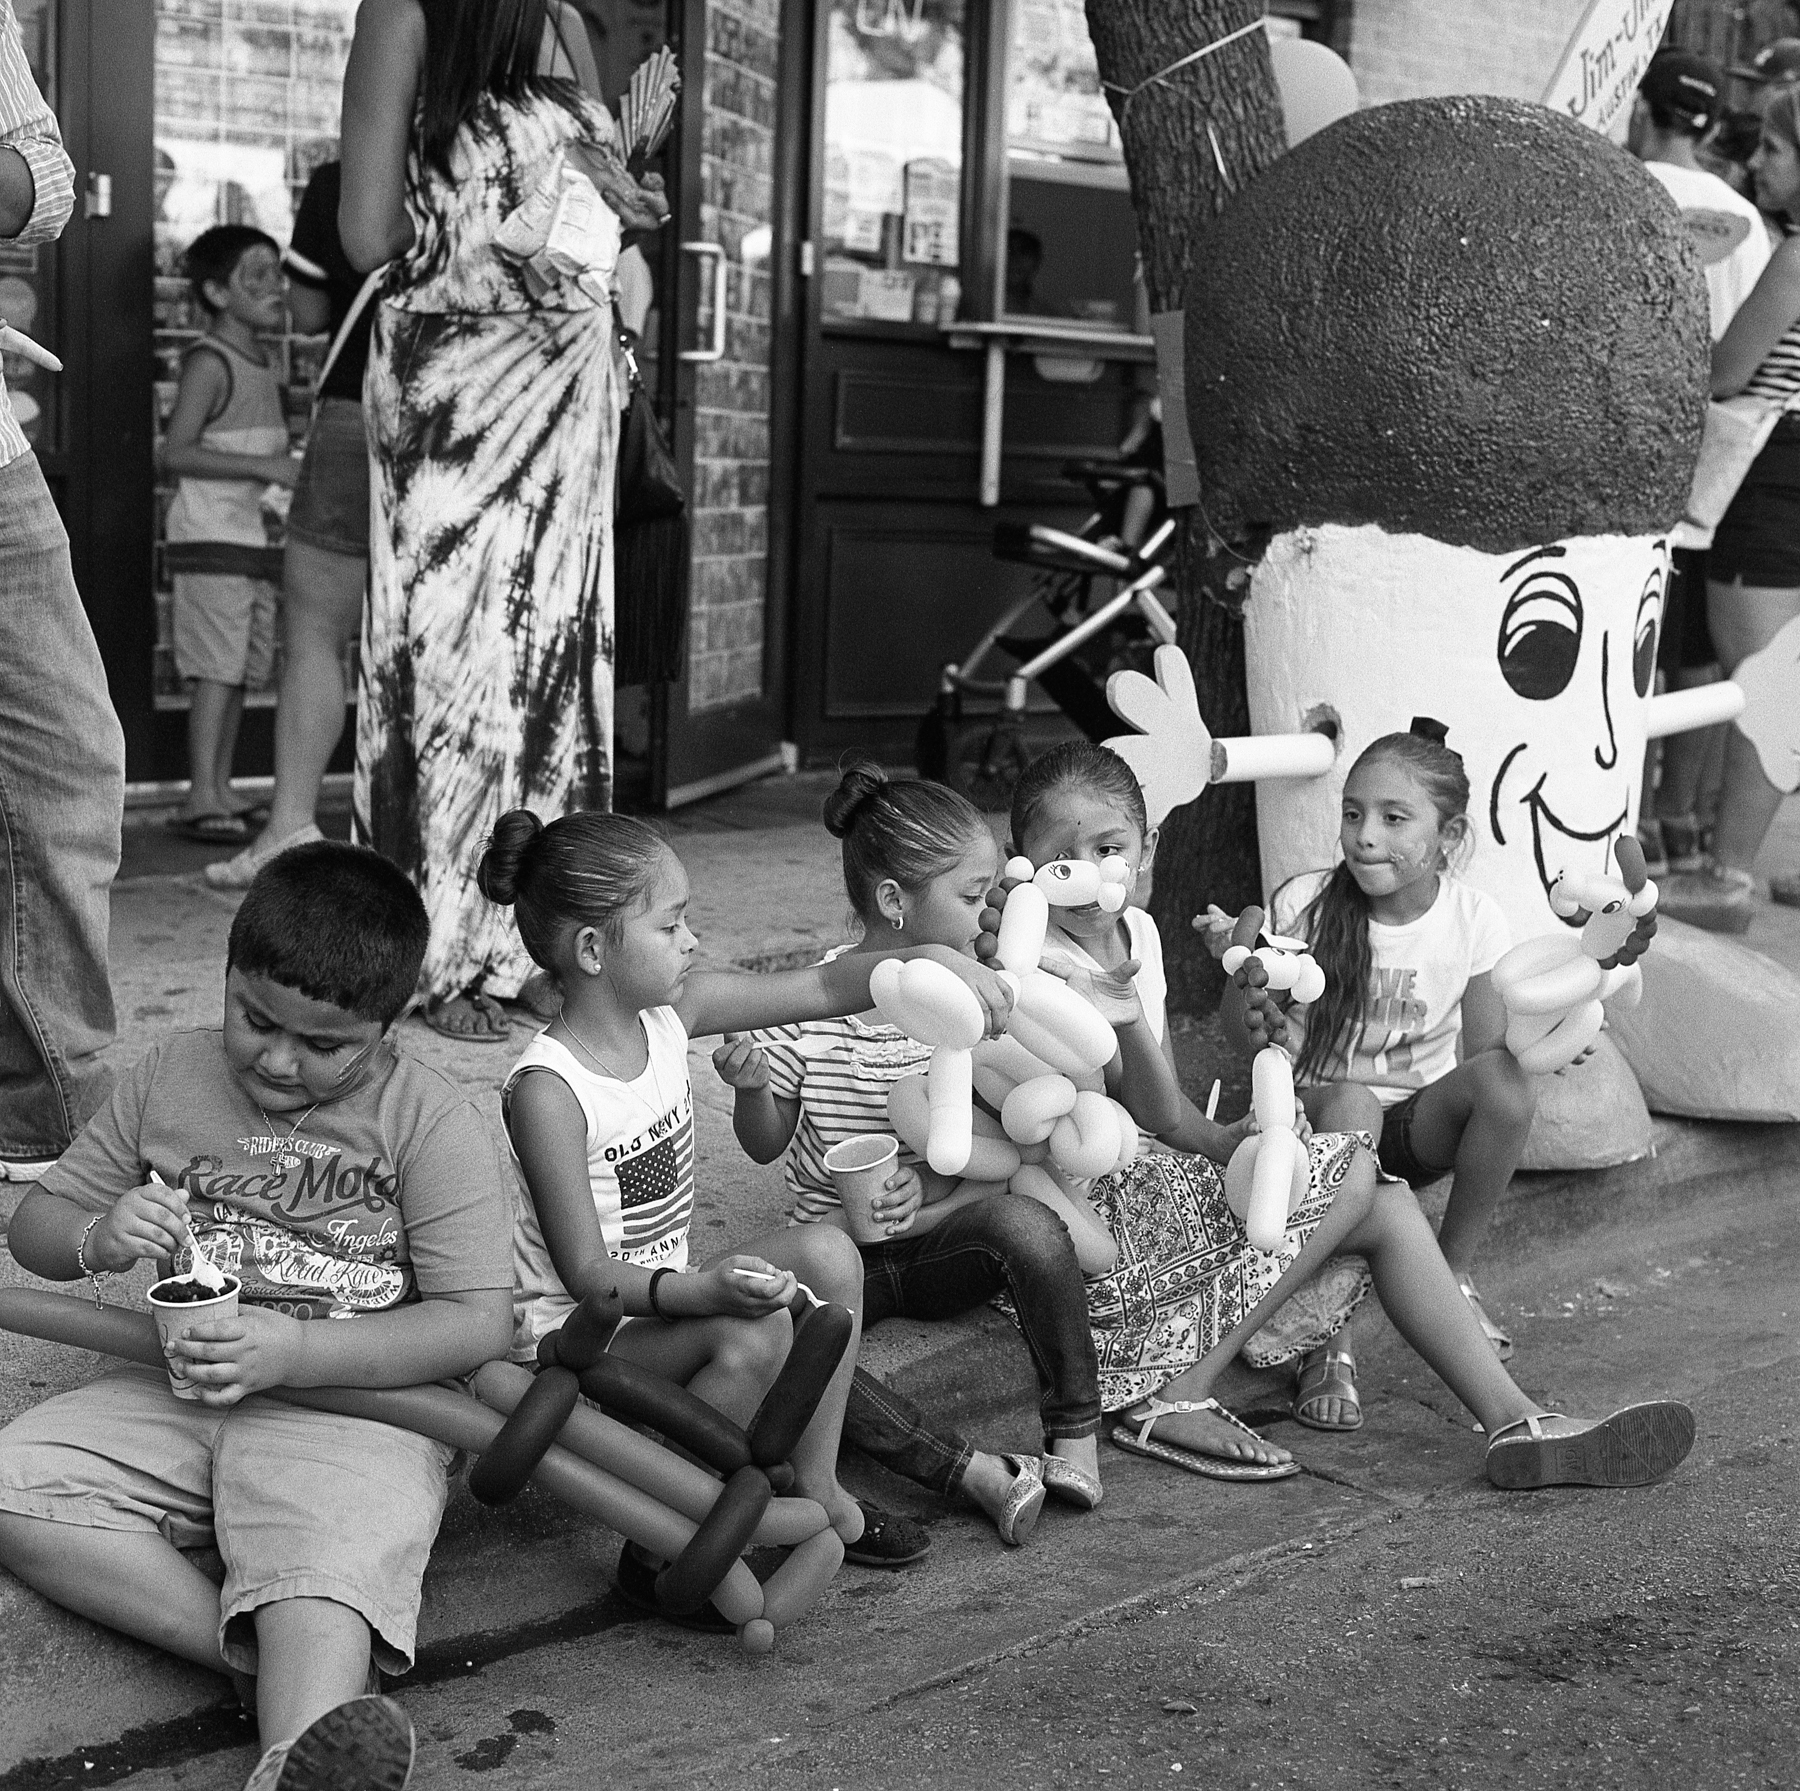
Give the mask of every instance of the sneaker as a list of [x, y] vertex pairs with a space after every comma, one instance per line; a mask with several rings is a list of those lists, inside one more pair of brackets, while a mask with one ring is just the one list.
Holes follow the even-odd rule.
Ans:
[[1661, 825], [1656, 818], [1645, 818], [1640, 821], [1636, 831], [1636, 836], [1644, 857], [1646, 873], [1650, 876], [1660, 878], [1666, 875], [1670, 869]]
[[1673, 875], [1660, 885], [1658, 911], [1707, 931], [1735, 935], [1747, 931], [1756, 912], [1756, 883], [1751, 873], [1717, 865], [1708, 865], [1700, 871]]
[[35, 1183], [60, 1159], [56, 1155], [45, 1158], [0, 1159], [0, 1181], [19, 1183]]
[[208, 864], [203, 871], [208, 886], [221, 889], [246, 889], [265, 863], [284, 850], [324, 838], [317, 825], [309, 824], [280, 839], [269, 843], [264, 836], [230, 858]]
[[931, 1549], [932, 1539], [928, 1531], [917, 1522], [859, 1500], [865, 1523], [863, 1534], [856, 1542], [846, 1545], [844, 1559], [846, 1564], [873, 1569], [897, 1569], [917, 1561]]
[[1701, 823], [1695, 814], [1690, 813], [1682, 816], [1661, 817], [1658, 822], [1665, 852], [1667, 872], [1690, 873], [1702, 870], [1706, 862]]
[[271, 1746], [245, 1783], [244, 1791], [404, 1791], [411, 1775], [415, 1749], [414, 1729], [399, 1704], [384, 1696], [361, 1696], [329, 1709], [292, 1741]]

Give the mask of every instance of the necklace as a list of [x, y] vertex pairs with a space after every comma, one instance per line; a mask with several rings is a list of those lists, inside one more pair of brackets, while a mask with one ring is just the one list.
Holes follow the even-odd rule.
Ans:
[[[322, 1103], [315, 1101], [292, 1126], [285, 1139], [276, 1141], [278, 1145], [292, 1142], [300, 1129]], [[277, 1149], [276, 1159], [282, 1168], [294, 1168], [300, 1164], [301, 1158], [291, 1151]], [[257, 1103], [259, 1112], [269, 1128], [272, 1137], [275, 1123], [261, 1105]]]
[[[607, 1058], [595, 1049], [573, 1024], [565, 1006], [559, 1009], [559, 1015], [570, 1034], [588, 1055], [614, 1080], [627, 1085], [634, 1079], [625, 1076], [615, 1069]], [[654, 1069], [654, 1058], [647, 1050], [646, 1068]]]

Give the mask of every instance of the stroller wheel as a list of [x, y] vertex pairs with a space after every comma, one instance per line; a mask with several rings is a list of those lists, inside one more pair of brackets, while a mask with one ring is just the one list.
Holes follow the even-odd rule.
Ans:
[[978, 808], [988, 812], [1010, 809], [1015, 786], [1030, 760], [1019, 722], [1004, 717], [962, 724], [952, 729], [946, 742], [946, 765], [943, 780], [966, 797]]

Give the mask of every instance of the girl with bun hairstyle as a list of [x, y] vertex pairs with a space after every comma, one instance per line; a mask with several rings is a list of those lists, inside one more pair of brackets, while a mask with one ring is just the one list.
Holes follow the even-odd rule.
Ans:
[[[571, 813], [546, 825], [527, 810], [502, 815], [480, 863], [477, 882], [489, 900], [512, 907], [524, 947], [561, 990], [559, 1015], [528, 1046], [504, 1083], [502, 1112], [521, 1176], [515, 1214], [515, 1360], [534, 1360], [537, 1343], [583, 1300], [598, 1296], [619, 1318], [610, 1352], [670, 1376], [741, 1424], [749, 1420], [787, 1355], [798, 1280], [861, 1317], [862, 1264], [841, 1232], [787, 1229], [695, 1266], [688, 1261], [694, 1182], [693, 1107], [687, 1064], [688, 1038], [866, 1010], [873, 955], [768, 975], [695, 970], [686, 871], [661, 838], [639, 821], [606, 813]], [[793, 1456], [798, 1488], [822, 1504], [848, 1545], [862, 1537], [866, 1515], [835, 1479], [838, 1435], [856, 1352], [854, 1341]], [[1010, 999], [996, 976], [951, 951], [924, 947], [896, 955], [933, 957], [963, 977], [984, 1004], [992, 1031], [1003, 1027]], [[620, 1565], [622, 1591], [645, 1582], [648, 1566], [627, 1553]]]
[[[861, 1245], [864, 1324], [892, 1316], [945, 1319], [1004, 1295], [1025, 1338], [1038, 1379], [1043, 1443], [1040, 1456], [989, 1453], [932, 1428], [908, 1400], [859, 1371], [851, 1390], [844, 1435], [884, 1465], [948, 1498], [961, 1496], [985, 1512], [1009, 1546], [1025, 1540], [1049, 1492], [1085, 1510], [1101, 1501], [1096, 1441], [1100, 1415], [1095, 1357], [1074, 1243], [1062, 1220], [1046, 1206], [997, 1184], [970, 1184], [938, 1176], [904, 1146], [875, 1214], [890, 1231], [883, 1242]], [[1000, 864], [992, 832], [971, 803], [940, 783], [892, 780], [871, 764], [855, 763], [824, 806], [826, 828], [841, 841], [847, 894], [861, 927], [861, 939], [832, 953], [826, 964], [871, 964], [893, 947], [949, 950], [970, 964], [983, 906]], [[823, 1154], [843, 1138], [890, 1131], [887, 1096], [896, 1082], [927, 1067], [931, 1051], [872, 1014], [782, 1026], [724, 1046], [714, 1059], [721, 1076], [735, 1088], [735, 1132], [751, 1158], [766, 1163], [782, 1155], [798, 1232], [835, 1234], [845, 1221]]]
[[[1212, 1395], [1223, 1370], [1292, 1302], [1315, 1342], [1330, 1335], [1372, 1282], [1395, 1328], [1472, 1411], [1488, 1435], [1486, 1471], [1498, 1487], [1640, 1484], [1672, 1469], [1692, 1447], [1693, 1414], [1676, 1402], [1650, 1400], [1593, 1422], [1548, 1412], [1524, 1395], [1495, 1356], [1408, 1187], [1376, 1178], [1368, 1132], [1317, 1132], [1309, 1140], [1309, 1187], [1274, 1252], [1255, 1250], [1226, 1198], [1219, 1169], [1254, 1124], [1253, 1115], [1221, 1127], [1199, 1113], [1180, 1088], [1169, 1043], [1159, 936], [1153, 919], [1138, 909], [1108, 914], [1097, 906], [1056, 909], [1053, 941], [1067, 951], [1069, 980], [1113, 1023], [1121, 1049], [1107, 1073], [1108, 1087], [1156, 1138], [1125, 1170], [1095, 1182], [1091, 1198], [1113, 1229], [1120, 1265], [1086, 1286], [1100, 1360], [1102, 1404], [1123, 1419], [1110, 1433], [1116, 1446], [1213, 1478], [1272, 1481], [1301, 1471], [1288, 1452], [1256, 1435]], [[1105, 748], [1081, 741], [1057, 748], [1027, 768], [1016, 789], [1011, 825], [1016, 848], [1039, 865], [1059, 859], [1125, 863], [1133, 885], [1150, 864], [1155, 843], [1136, 778], [1123, 760]], [[1303, 1344], [1289, 1328], [1268, 1359], [1289, 1359]], [[1341, 1253], [1354, 1253], [1367, 1267], [1333, 1264]]]
[[[1365, 1131], [1378, 1140], [1378, 1162], [1387, 1174], [1416, 1188], [1454, 1175], [1438, 1243], [1500, 1360], [1512, 1356], [1512, 1341], [1488, 1315], [1470, 1278], [1472, 1260], [1525, 1147], [1536, 1104], [1535, 1084], [1504, 1045], [1506, 1013], [1490, 974], [1511, 943], [1506, 918], [1495, 899], [1452, 874], [1471, 844], [1468, 777], [1442, 723], [1420, 716], [1406, 733], [1383, 735], [1364, 749], [1349, 773], [1342, 797], [1339, 864], [1291, 879], [1271, 899], [1270, 930], [1304, 938], [1327, 978], [1322, 999], [1286, 1017], [1297, 1085], [1311, 1122], [1326, 1129]], [[1347, 1330], [1301, 1356], [1295, 1417], [1315, 1429], [1355, 1429], [1362, 1421]], [[1216, 956], [1228, 946], [1232, 921], [1214, 907], [1200, 923]], [[1226, 1014], [1241, 1027], [1242, 993], [1230, 988]]]

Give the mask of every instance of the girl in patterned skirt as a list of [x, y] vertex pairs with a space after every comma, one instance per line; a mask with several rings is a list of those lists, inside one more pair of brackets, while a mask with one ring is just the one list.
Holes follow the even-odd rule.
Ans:
[[573, 83], [537, 74], [546, 18], [538, 0], [366, 0], [360, 10], [344, 93], [341, 236], [359, 269], [389, 263], [373, 330], [364, 392], [372, 471], [370, 590], [361, 660], [355, 800], [357, 833], [404, 869], [425, 898], [432, 933], [421, 982], [427, 1023], [455, 1038], [497, 1042], [508, 1028], [496, 999], [516, 996], [532, 965], [501, 914], [475, 897], [472, 867], [501, 812], [521, 803], [552, 813], [611, 804], [613, 608], [611, 532], [619, 395], [612, 356], [611, 265], [559, 272], [502, 252], [503, 228], [562, 171], [584, 174], [628, 231], [657, 227], [668, 210], [655, 180], [641, 186], [625, 172], [608, 112]]
[[[1120, 1247], [1116, 1270], [1088, 1283], [1089, 1312], [1099, 1356], [1102, 1404], [1123, 1417], [1111, 1434], [1117, 1446], [1219, 1479], [1274, 1479], [1300, 1471], [1288, 1452], [1254, 1434], [1211, 1396], [1220, 1373], [1278, 1309], [1347, 1251], [1367, 1261], [1314, 1294], [1318, 1336], [1288, 1328], [1287, 1355], [1325, 1340], [1373, 1284], [1396, 1328], [1480, 1420], [1488, 1436], [1487, 1471], [1495, 1485], [1638, 1484], [1671, 1469], [1692, 1447], [1693, 1415], [1675, 1401], [1646, 1402], [1591, 1422], [1545, 1411], [1520, 1392], [1490, 1346], [1408, 1187], [1377, 1179], [1370, 1140], [1361, 1132], [1310, 1136], [1309, 1189], [1272, 1254], [1254, 1249], [1225, 1198], [1220, 1166], [1254, 1126], [1252, 1115], [1223, 1127], [1204, 1118], [1180, 1090], [1167, 1031], [1161, 946], [1155, 924], [1141, 908], [1110, 915], [1096, 905], [1056, 909], [1046, 957], [1065, 951], [1070, 979], [1114, 1024], [1121, 1046], [1107, 1080], [1154, 1141], [1125, 1171], [1096, 1182], [1091, 1197]], [[1017, 786], [1011, 820], [1014, 848], [1039, 865], [1058, 860], [1123, 861], [1132, 882], [1150, 867], [1156, 843], [1136, 778], [1125, 761], [1105, 748], [1081, 741], [1056, 748], [1029, 767]]]

